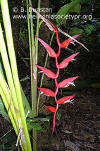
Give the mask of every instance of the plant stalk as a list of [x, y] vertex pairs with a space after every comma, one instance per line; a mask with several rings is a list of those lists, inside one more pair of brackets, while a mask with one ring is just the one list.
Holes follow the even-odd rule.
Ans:
[[9, 58], [11, 67], [11, 69], [13, 80], [14, 85], [15, 89], [16, 95], [18, 106], [19, 115], [21, 120], [20, 122], [23, 130], [23, 135], [25, 140], [20, 140], [23, 142], [24, 150], [27, 151], [27, 150], [29, 151], [33, 150], [31, 148], [31, 146], [28, 130], [26, 123], [26, 119], [24, 110], [23, 105], [21, 93], [20, 84], [18, 75], [17, 66], [16, 60], [14, 47], [12, 34], [11, 23], [9, 13], [8, 4], [7, 0], [1, 0], [1, 4], [2, 12], [3, 20], [6, 36], [7, 43], [8, 49]]

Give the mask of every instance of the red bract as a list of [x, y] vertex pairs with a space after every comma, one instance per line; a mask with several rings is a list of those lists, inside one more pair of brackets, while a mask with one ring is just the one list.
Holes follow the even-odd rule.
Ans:
[[56, 37], [59, 48], [61, 49], [61, 44], [59, 40], [58, 28], [55, 26]]
[[31, 4], [30, 6], [29, 4], [30, 9], [31, 7], [33, 11], [34, 12], [38, 15], [37, 16], [41, 18], [46, 24], [51, 31], [55, 30], [53, 29], [53, 25], [50, 21], [45, 18], [39, 13], [35, 10], [37, 9], [32, 8]]
[[71, 82], [78, 78], [78, 76], [74, 77], [72, 77], [64, 80], [58, 84], [57, 85], [58, 88], [62, 88], [70, 86], [68, 85], [72, 83]]
[[[38, 15], [37, 16], [43, 20], [51, 31], [53, 31], [58, 32], [58, 31], [64, 35], [70, 38], [73, 38], [71, 36], [60, 29], [61, 28], [56, 27], [56, 25], [51, 22], [47, 19], [43, 17], [40, 13], [36, 11], [37, 10], [33, 8], [32, 7], [33, 6], [29, 5], [30, 9], [31, 7], [33, 11], [34, 12]], [[87, 50], [89, 50], [84, 46], [85, 45], [75, 39], [73, 39], [73, 40], [82, 46]]]
[[73, 60], [75, 56], [76, 56], [80, 53], [78, 52], [79, 53], [75, 53], [72, 55], [63, 60], [58, 66], [60, 69], [67, 67], [67, 66], [69, 63], [69, 62]]
[[58, 30], [57, 26], [53, 23], [51, 22], [40, 14], [40, 13], [35, 10], [37, 9], [32, 8], [31, 4], [30, 6], [29, 4], [30, 9], [31, 7], [33, 11], [34, 12], [39, 16], [37, 17], [40, 17], [46, 24], [51, 31], [53, 31], [57, 32]]
[[55, 108], [51, 106], [45, 106], [45, 109], [46, 107], [49, 111], [53, 112], [56, 112], [56, 108]]
[[52, 22], [52, 27], [55, 32], [58, 32], [58, 27], [53, 23]]
[[[68, 47], [68, 46], [72, 41], [76, 41], [78, 43], [82, 45], [82, 44], [75, 39], [76, 38], [81, 34], [76, 35], [72, 37], [68, 35], [68, 34], [64, 32], [54, 24], [50, 22], [50, 21], [45, 18], [40, 14], [33, 8], [30, 6], [35, 13], [44, 21], [51, 31], [57, 32], [56, 33], [56, 37], [58, 46], [58, 50], [56, 54], [55, 51], [45, 42], [41, 39], [37, 37], [36, 37], [41, 43], [45, 48], [49, 54], [50, 56], [55, 58], [55, 62], [57, 70], [56, 74], [54, 73], [50, 70], [46, 68], [42, 67], [38, 65], [36, 65], [37, 67], [38, 68], [44, 72], [48, 77], [55, 80], [55, 84], [56, 88], [55, 87], [55, 92], [49, 89], [45, 88], [40, 88], [38, 89], [46, 94], [46, 95], [54, 97], [56, 105], [56, 107], [50, 106], [45, 106], [45, 108], [46, 108], [50, 111], [54, 113], [53, 119], [52, 132], [54, 132], [56, 120], [56, 113], [58, 109], [59, 104], [68, 103], [66, 102], [72, 101], [70, 100], [74, 97], [73, 95], [69, 96], [67, 96], [63, 97], [58, 100], [57, 101], [57, 96], [59, 88], [63, 88], [69, 86], [70, 83], [71, 85], [73, 81], [79, 77], [77, 76], [69, 78], [68, 78], [64, 80], [59, 83], [58, 84], [57, 80], [59, 77], [60, 69], [65, 68], [69, 63], [69, 62], [73, 60], [75, 56], [76, 56], [80, 53], [75, 53], [72, 55], [63, 60], [59, 65], [58, 61], [58, 57], [59, 57], [61, 52], [61, 48], [63, 48]], [[59, 39], [59, 35], [58, 31], [63, 34], [69, 37], [69, 38], [65, 40], [65, 41], [61, 43]]]
[[42, 44], [45, 48], [51, 57], [56, 57], [56, 54], [54, 50], [46, 43], [41, 39], [37, 37], [36, 37]]
[[74, 97], [75, 96], [66, 96], [64, 97], [63, 97], [57, 101], [55, 102], [58, 104], [68, 103], [66, 102], [68, 101]]
[[[61, 43], [61, 47], [64, 48], [68, 47], [68, 46], [70, 43], [70, 41], [71, 43], [73, 39], [69, 38], [67, 39], [63, 42]], [[74, 39], [78, 37], [80, 34], [76, 35], [73, 36]]]
[[52, 90], [45, 88], [37, 88], [40, 90], [46, 94], [46, 95], [54, 97], [52, 96], [55, 96], [55, 92], [52, 91]]
[[50, 70], [46, 68], [42, 67], [38, 65], [36, 65], [37, 67], [38, 68], [44, 72], [49, 78], [55, 79], [56, 78], [56, 74], [55, 74]]

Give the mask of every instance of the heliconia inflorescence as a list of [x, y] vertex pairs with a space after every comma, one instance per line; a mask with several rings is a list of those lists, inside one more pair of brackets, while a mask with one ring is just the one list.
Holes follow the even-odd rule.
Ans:
[[48, 45], [48, 44], [38, 37], [36, 37], [45, 48], [49, 55], [51, 57], [55, 58], [56, 66], [57, 70], [56, 74], [49, 69], [43, 67], [38, 65], [36, 65], [37, 67], [38, 68], [44, 72], [46, 76], [47, 75], [50, 78], [55, 80], [55, 91], [53, 91], [47, 88], [37, 88], [41, 91], [46, 95], [49, 96], [54, 97], [56, 105], [56, 107], [50, 106], [45, 106], [45, 108], [46, 108], [50, 111], [54, 113], [53, 119], [52, 132], [54, 132], [56, 120], [56, 114], [60, 103], [61, 104], [66, 103], [72, 101], [70, 100], [74, 98], [74, 95], [68, 96], [63, 97], [59, 99], [57, 99], [57, 96], [59, 88], [63, 88], [67, 87], [71, 84], [73, 84], [73, 81], [78, 78], [78, 76], [72, 77], [65, 79], [62, 81], [58, 83], [57, 80], [59, 76], [59, 70], [64, 68], [68, 66], [69, 62], [73, 61], [75, 57], [80, 53], [78, 52], [73, 54], [65, 59], [60, 63], [58, 63], [58, 57], [60, 56], [61, 48], [66, 48], [71, 43], [73, 39], [72, 38], [76, 38], [81, 34], [75, 35], [71, 38], [69, 38], [64, 41], [61, 43], [59, 39], [58, 28], [52, 23], [39, 14], [38, 12], [34, 10], [39, 17], [44, 21], [51, 31], [54, 31], [56, 34], [57, 43], [59, 48], [58, 47], [58, 51], [57, 53], [51, 48], [52, 47]]

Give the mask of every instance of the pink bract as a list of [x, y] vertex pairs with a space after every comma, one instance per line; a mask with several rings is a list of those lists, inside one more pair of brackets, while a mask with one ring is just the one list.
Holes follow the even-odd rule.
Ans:
[[52, 91], [52, 90], [45, 88], [38, 88], [38, 89], [46, 94], [46, 95], [54, 97], [52, 96], [55, 96], [55, 92]]
[[45, 48], [46, 50], [49, 54], [49, 56], [55, 58], [55, 63], [56, 61], [55, 65], [56, 63], [57, 72], [56, 74], [54, 73], [50, 70], [46, 68], [42, 67], [38, 65], [36, 65], [37, 67], [38, 68], [44, 72], [48, 77], [55, 80], [55, 92], [49, 89], [45, 88], [40, 88], [38, 89], [44, 93], [49, 96], [54, 97], [55, 101], [56, 107], [50, 106], [45, 106], [49, 111], [53, 112], [54, 115], [53, 116], [52, 133], [53, 133], [55, 129], [56, 119], [56, 113], [58, 110], [59, 104], [61, 104], [65, 103], [70, 102], [70, 100], [74, 98], [74, 95], [68, 96], [63, 97], [58, 100], [57, 97], [58, 92], [59, 88], [63, 88], [70, 85], [74, 80], [78, 78], [78, 76], [73, 77], [65, 79], [62, 81], [58, 83], [57, 81], [59, 76], [59, 70], [65, 68], [69, 63], [69, 62], [73, 61], [73, 59], [80, 53], [78, 52], [73, 54], [66, 58], [60, 63], [58, 63], [58, 59], [60, 55], [61, 51], [61, 48], [65, 48], [69, 46], [68, 45], [72, 42], [73, 38], [76, 38], [81, 34], [75, 35], [71, 38], [66, 39], [66, 40], [61, 43], [59, 39], [59, 35], [57, 26], [52, 23], [39, 14], [38, 12], [34, 10], [38, 16], [42, 19], [43, 19], [43, 20], [49, 28], [51, 30], [55, 32], [56, 33], [56, 37], [58, 46], [58, 50], [57, 54], [51, 47], [52, 46], [50, 46], [45, 42], [41, 39], [37, 37], [36, 37], [41, 43]]
[[58, 104], [68, 103], [66, 102], [70, 100], [75, 96], [66, 96], [61, 98], [57, 101], [55, 102]]
[[44, 72], [49, 78], [55, 79], [56, 78], [56, 74], [54, 73], [50, 70], [46, 68], [42, 67], [38, 65], [36, 65], [37, 67], [38, 68]]

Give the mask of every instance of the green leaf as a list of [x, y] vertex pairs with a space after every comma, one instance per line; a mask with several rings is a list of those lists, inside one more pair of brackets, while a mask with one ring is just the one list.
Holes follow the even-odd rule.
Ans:
[[73, 8], [72, 11], [78, 13], [79, 14], [81, 9], [81, 5], [79, 3], [75, 5], [77, 6]]
[[[26, 97], [21, 87], [21, 90], [23, 102], [25, 113], [26, 115], [29, 110], [29, 112], [28, 117], [32, 118], [33, 116], [32, 111], [27, 98]], [[0, 114], [2, 114], [2, 116], [6, 118], [8, 121], [8, 117], [4, 107], [4, 105], [0, 97]], [[0, 63], [0, 71], [6, 80], [6, 77], [4, 69], [2, 62], [1, 60]]]
[[[33, 114], [29, 103], [27, 98], [24, 93], [22, 89], [22, 88], [21, 86], [21, 91], [23, 103], [24, 108], [25, 112], [25, 115], [29, 116], [28, 117], [32, 118], [33, 116]], [[27, 115], [28, 111], [30, 113]]]
[[84, 31], [85, 29], [86, 34], [89, 34], [87, 35], [91, 34], [91, 33], [94, 29], [95, 28], [94, 25], [92, 25], [88, 24], [84, 26]]
[[84, 31], [84, 30], [77, 27], [73, 27], [72, 29], [71, 27], [70, 34], [71, 35], [75, 35], [81, 33], [85, 32]]
[[60, 122], [61, 117], [61, 113], [59, 109], [58, 112], [56, 114], [57, 120], [59, 120]]
[[74, 11], [79, 13], [80, 11], [81, 6], [80, 5], [80, 1], [82, 0], [74, 0], [76, 1], [72, 1], [72, 2], [67, 4], [60, 8], [60, 9], [57, 13], [58, 16], [59, 14], [60, 18], [57, 18], [56, 21], [58, 23], [62, 22], [62, 21], [67, 18], [63, 17], [61, 19], [61, 15], [65, 16], [66, 15], [71, 11]]
[[6, 78], [5, 72], [4, 68], [1, 57], [0, 58], [0, 71], [4, 77], [5, 80]]
[[28, 124], [27, 123], [29, 131], [33, 129], [37, 130], [41, 130], [42, 128], [40, 124], [39, 123], [35, 123], [31, 122], [32, 123]]
[[31, 122], [29, 123], [34, 122], [40, 122], [38, 121], [45, 122], [49, 122], [49, 118], [42, 118], [38, 117], [36, 118], [27, 118], [27, 121], [28, 123]]
[[91, 87], [96, 88], [100, 88], [100, 82], [96, 83], [90, 84]]
[[31, 125], [33, 129], [40, 130], [42, 129], [41, 125], [38, 123], [32, 123], [32, 125]]
[[[2, 100], [1, 95], [0, 98], [0, 113], [5, 119], [9, 121], [8, 114], [7, 114], [3, 103]], [[4, 79], [5, 77], [6, 79], [4, 70], [3, 65], [0, 57], [0, 71], [4, 77]]]
[[5, 119], [9, 121], [8, 115], [7, 114], [3, 103], [1, 97], [0, 98], [0, 113]]
[[[37, 130], [41, 130], [42, 128], [40, 124], [42, 121], [44, 124], [49, 122], [49, 118], [44, 118], [38, 117], [36, 118], [27, 118], [27, 124], [29, 131], [33, 129], [33, 128]], [[39, 122], [39, 123], [38, 124], [38, 122]]]

